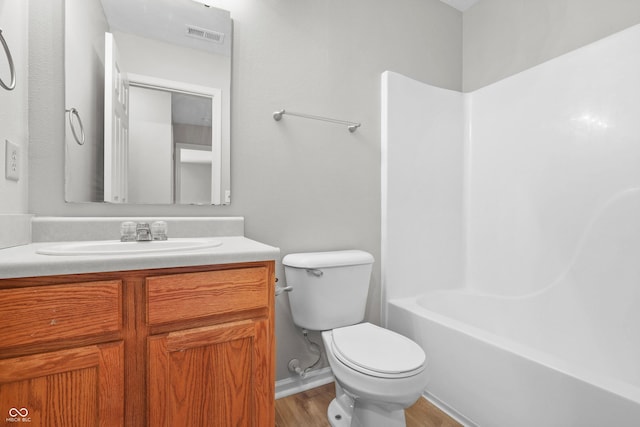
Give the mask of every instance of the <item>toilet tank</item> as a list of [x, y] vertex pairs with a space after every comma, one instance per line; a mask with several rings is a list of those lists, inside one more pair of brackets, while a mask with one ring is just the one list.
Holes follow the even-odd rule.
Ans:
[[302, 328], [321, 331], [359, 323], [363, 321], [365, 312], [372, 266], [374, 259], [371, 254], [358, 250], [304, 253], [288, 254], [283, 260], [287, 285], [293, 289], [288, 294], [294, 323]]

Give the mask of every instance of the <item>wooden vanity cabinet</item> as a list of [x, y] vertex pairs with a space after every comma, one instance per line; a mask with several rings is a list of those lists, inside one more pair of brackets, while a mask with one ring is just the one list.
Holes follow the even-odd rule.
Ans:
[[122, 299], [122, 282], [118, 280], [99, 281], [91, 279], [74, 283], [60, 283], [54, 279], [51, 284], [41, 285], [40, 280], [19, 279], [15, 280], [0, 280], [0, 425], [25, 425], [19, 423], [26, 422], [33, 426], [122, 426], [124, 422], [124, 355]]
[[0, 427], [8, 410], [26, 408], [35, 426], [94, 426], [171, 427], [179, 425], [224, 427], [229, 426], [269, 427], [274, 425], [275, 346], [274, 337], [274, 263], [270, 261], [235, 264], [0, 280]]
[[148, 339], [149, 365], [148, 393], [149, 401], [149, 425], [170, 427], [178, 425], [203, 426], [272, 426], [274, 422], [273, 319], [274, 279], [272, 266], [256, 265], [252, 267], [231, 268], [223, 270], [153, 276], [145, 279], [147, 309], [146, 316], [151, 333]]
[[0, 425], [21, 425], [14, 422], [26, 422], [34, 426], [99, 426], [103, 427], [122, 426], [124, 421], [123, 342], [104, 344], [74, 348], [0, 360], [0, 406], [3, 410]]

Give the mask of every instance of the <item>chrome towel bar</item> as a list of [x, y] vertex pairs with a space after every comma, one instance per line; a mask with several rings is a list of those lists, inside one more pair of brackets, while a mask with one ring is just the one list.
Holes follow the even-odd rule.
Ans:
[[283, 109], [273, 113], [273, 117], [275, 121], [280, 121], [283, 115], [288, 115], [300, 117], [309, 119], [322, 121], [345, 125], [348, 127], [349, 132], [353, 133], [362, 125], [359, 123], [318, 116], [307, 114], [288, 111]]

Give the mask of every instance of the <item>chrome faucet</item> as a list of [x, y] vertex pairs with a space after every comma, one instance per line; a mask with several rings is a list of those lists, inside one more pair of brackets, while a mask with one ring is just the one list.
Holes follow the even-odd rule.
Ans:
[[138, 223], [136, 226], [136, 241], [151, 241], [152, 239], [151, 229], [149, 224], [147, 223]]
[[122, 242], [134, 242], [158, 240], [167, 240], [167, 223], [164, 221], [155, 221], [150, 227], [149, 223], [136, 223], [132, 221], [126, 221], [121, 224], [120, 231]]

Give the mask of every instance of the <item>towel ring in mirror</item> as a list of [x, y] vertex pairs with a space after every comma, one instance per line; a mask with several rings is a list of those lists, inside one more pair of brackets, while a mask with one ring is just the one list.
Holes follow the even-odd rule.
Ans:
[[[78, 145], [84, 145], [85, 141], [85, 134], [84, 129], [78, 110], [74, 107], [64, 111], [70, 114], [68, 120], [74, 139]], [[73, 122], [73, 116], [75, 116], [79, 126], [80, 130], [80, 139]]]
[[0, 78], [0, 86], [9, 91], [14, 89], [16, 84], [15, 68], [12, 56], [8, 45], [2, 33], [2, 29], [0, 29], [0, 42], [2, 43], [7, 59], [10, 70], [11, 77], [9, 86]]

